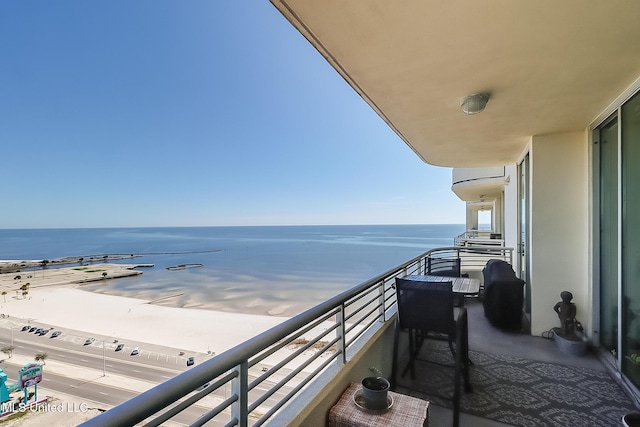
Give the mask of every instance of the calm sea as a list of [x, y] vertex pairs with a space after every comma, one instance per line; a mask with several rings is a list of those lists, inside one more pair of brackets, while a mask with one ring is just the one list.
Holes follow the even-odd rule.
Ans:
[[[142, 276], [107, 281], [84, 288], [97, 292], [141, 298], [148, 300], [167, 297], [163, 304], [182, 307], [193, 307], [226, 311], [291, 316], [377, 275], [431, 248], [453, 245], [453, 238], [464, 231], [465, 225], [373, 225], [369, 226], [308, 226], [133, 228], [0, 230], [0, 259], [23, 260], [114, 254], [142, 254], [137, 258], [113, 262], [154, 264], [154, 268], [144, 268]], [[203, 264], [203, 267], [172, 271], [165, 268], [181, 264]]]

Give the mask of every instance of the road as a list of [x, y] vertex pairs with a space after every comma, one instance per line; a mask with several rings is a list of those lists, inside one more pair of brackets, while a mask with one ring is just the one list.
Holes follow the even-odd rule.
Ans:
[[[186, 358], [193, 355], [198, 363], [206, 360], [209, 356], [205, 354], [181, 354], [179, 350], [139, 343], [126, 343], [121, 351], [115, 351], [116, 346], [122, 341], [98, 337], [90, 344], [84, 345], [87, 336], [77, 331], [63, 331], [59, 337], [51, 338], [51, 331], [44, 336], [21, 331], [21, 326], [8, 327], [10, 322], [0, 318], [0, 349], [9, 345], [14, 345], [13, 358], [5, 357], [0, 366], [8, 376], [8, 384], [17, 382], [17, 372], [27, 360], [32, 360], [37, 353], [46, 353], [45, 371], [40, 387], [93, 402], [92, 407], [107, 409], [122, 403], [138, 395], [142, 392], [187, 370]], [[213, 392], [191, 407], [177, 415], [173, 420], [179, 424], [190, 424], [208, 409], [215, 406], [228, 395], [228, 389], [222, 388]], [[263, 405], [269, 407], [289, 392], [291, 388], [285, 387], [266, 401]], [[267, 381], [251, 392], [251, 397], [263, 394], [274, 382]], [[140, 347], [139, 355], [130, 355], [133, 347]], [[256, 372], [251, 378], [260, 374]], [[49, 361], [50, 370], [46, 365]]]

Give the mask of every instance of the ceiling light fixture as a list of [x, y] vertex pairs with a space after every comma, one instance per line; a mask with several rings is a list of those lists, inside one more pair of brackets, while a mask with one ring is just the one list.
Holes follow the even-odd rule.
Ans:
[[463, 112], [470, 115], [476, 114], [484, 110], [487, 103], [490, 97], [489, 93], [478, 93], [480, 94], [475, 94], [464, 97], [461, 101], [461, 105]]

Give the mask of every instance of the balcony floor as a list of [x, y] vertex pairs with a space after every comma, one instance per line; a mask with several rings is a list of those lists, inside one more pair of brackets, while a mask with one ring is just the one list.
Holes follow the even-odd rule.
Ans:
[[[466, 305], [469, 317], [469, 339], [470, 349], [481, 352], [519, 357], [525, 359], [573, 366], [595, 370], [603, 371], [607, 369], [594, 354], [588, 351], [584, 356], [578, 356], [566, 355], [558, 350], [553, 340], [531, 336], [525, 333], [511, 332], [505, 332], [491, 326], [484, 314], [481, 302], [475, 299], [468, 299]], [[430, 410], [430, 427], [450, 426], [452, 422], [452, 410], [431, 404]], [[487, 427], [510, 426], [506, 424], [460, 412], [460, 427]]]

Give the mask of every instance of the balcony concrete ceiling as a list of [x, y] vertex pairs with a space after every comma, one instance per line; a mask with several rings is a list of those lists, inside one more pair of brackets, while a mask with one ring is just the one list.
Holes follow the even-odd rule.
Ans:
[[[585, 1], [581, 0], [437, 0], [270, 0], [280, 11], [312, 44], [362, 97], [424, 161], [436, 165], [455, 167], [476, 167], [509, 164], [516, 162], [532, 136], [559, 132], [583, 130], [622, 92], [640, 76], [640, 0]], [[484, 112], [474, 115], [461, 112], [460, 101], [465, 95], [489, 91], [491, 97]]]

